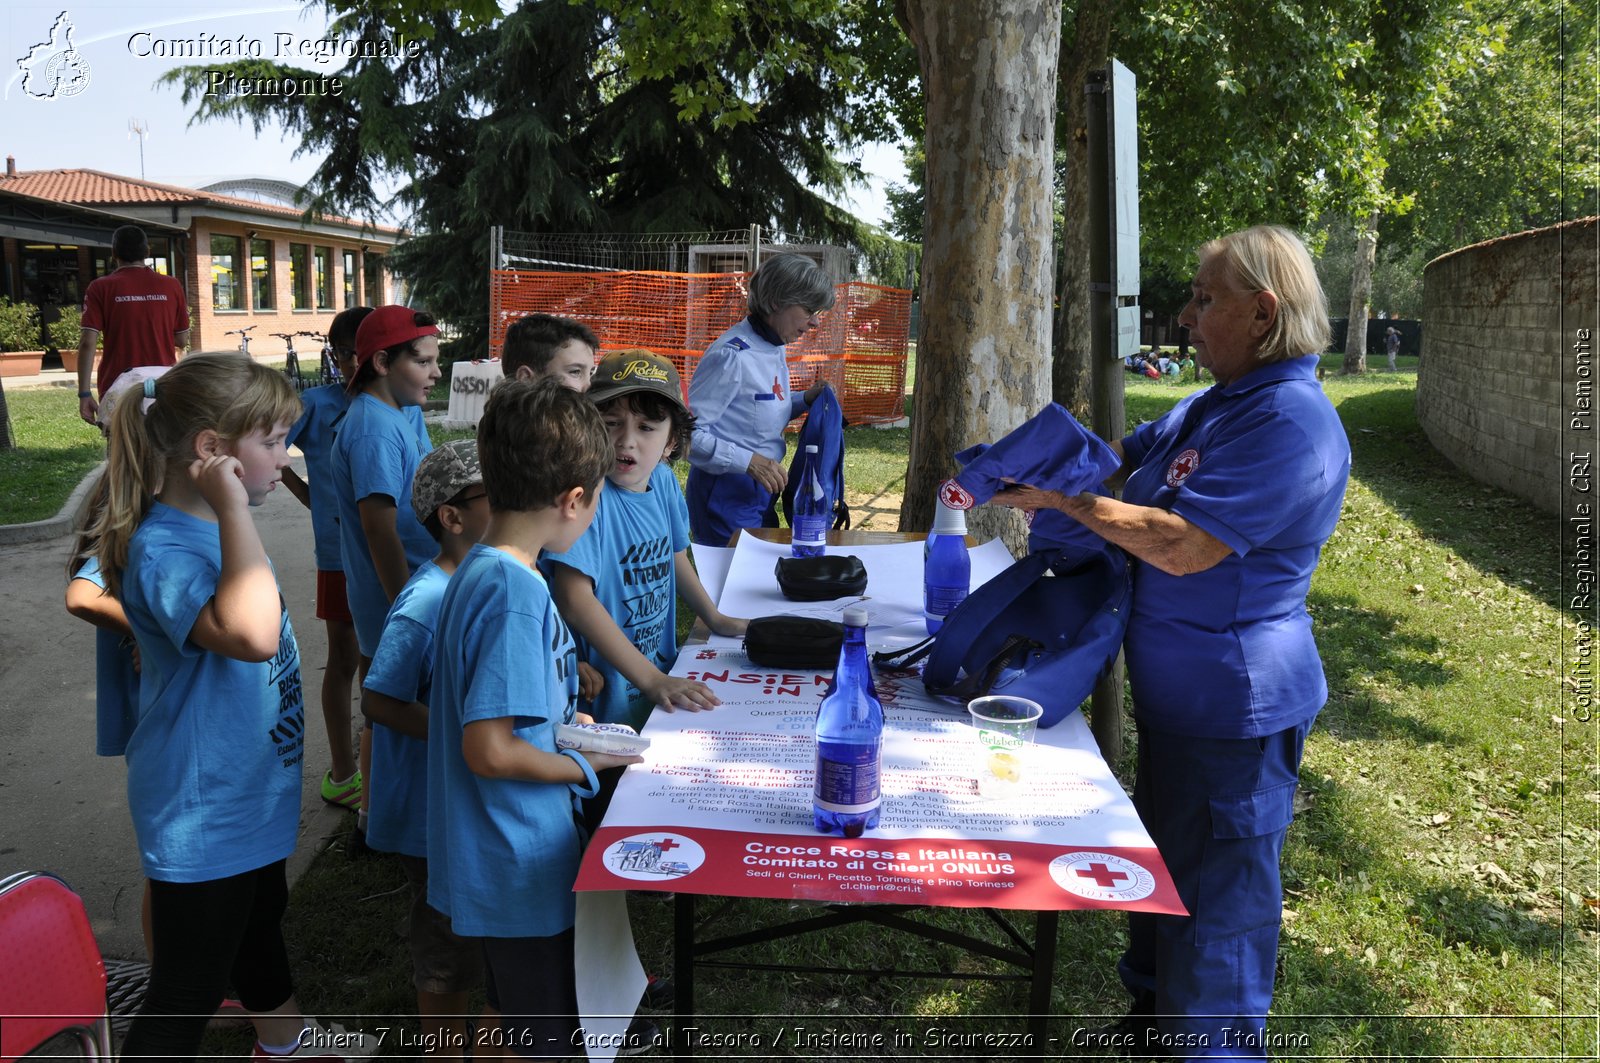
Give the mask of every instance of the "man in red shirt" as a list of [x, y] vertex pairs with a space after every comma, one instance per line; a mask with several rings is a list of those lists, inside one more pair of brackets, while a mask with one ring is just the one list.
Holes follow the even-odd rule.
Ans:
[[104, 332], [105, 349], [99, 365], [95, 388], [102, 397], [120, 374], [138, 366], [172, 366], [181, 350], [187, 347], [190, 327], [182, 285], [143, 264], [149, 253], [147, 236], [137, 225], [119, 227], [113, 234], [113, 253], [119, 267], [109, 275], [93, 280], [85, 291], [78, 368], [80, 415], [87, 423], [95, 424], [99, 404], [88, 384], [99, 338]]

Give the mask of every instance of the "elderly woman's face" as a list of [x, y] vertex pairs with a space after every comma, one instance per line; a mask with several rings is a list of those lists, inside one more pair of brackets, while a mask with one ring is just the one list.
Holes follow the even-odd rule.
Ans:
[[1249, 292], [1240, 290], [1220, 256], [1214, 256], [1201, 264], [1192, 284], [1192, 297], [1179, 316], [1179, 322], [1190, 330], [1198, 364], [1210, 370], [1219, 381], [1226, 384], [1257, 367], [1254, 356], [1275, 316], [1277, 299], [1271, 292]]
[[768, 322], [783, 344], [791, 343], [819, 325], [821, 311], [813, 311], [801, 305], [791, 305], [782, 308], [772, 315]]

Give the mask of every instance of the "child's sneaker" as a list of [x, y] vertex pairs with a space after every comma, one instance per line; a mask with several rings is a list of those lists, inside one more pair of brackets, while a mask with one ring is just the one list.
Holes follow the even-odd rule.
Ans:
[[322, 781], [320, 791], [322, 800], [328, 804], [347, 809], [354, 810], [359, 807], [362, 795], [363, 785], [362, 775], [358, 769], [347, 781], [336, 783], [332, 778], [330, 768]]
[[649, 975], [641, 1002], [641, 1006], [654, 1010], [666, 1010], [675, 1006], [675, 987], [670, 978]]
[[358, 1030], [351, 1031], [338, 1024], [321, 1025], [313, 1022], [302, 1035], [299, 1048], [289, 1054], [269, 1053], [258, 1040], [253, 1046], [251, 1060], [255, 1063], [274, 1063], [287, 1060], [328, 1063], [369, 1058], [377, 1053], [378, 1038]]
[[643, 1016], [635, 1016], [623, 1036], [623, 1042], [616, 1050], [616, 1056], [631, 1056], [643, 1054], [659, 1046], [662, 1040], [659, 1026], [652, 1020]]

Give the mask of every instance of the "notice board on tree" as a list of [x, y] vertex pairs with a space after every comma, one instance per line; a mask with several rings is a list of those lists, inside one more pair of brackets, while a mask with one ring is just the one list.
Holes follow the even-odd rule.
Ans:
[[1028, 773], [1033, 781], [1019, 798], [993, 802], [979, 797], [974, 779], [975, 743], [963, 706], [927, 696], [919, 679], [876, 679], [885, 714], [882, 825], [859, 839], [822, 835], [812, 829], [813, 721], [830, 673], [763, 671], [733, 647], [690, 645], [682, 651], [672, 674], [702, 680], [723, 700], [715, 711], [655, 713], [645, 731], [653, 741], [645, 762], [626, 771], [600, 830], [586, 851], [576, 885], [579, 890], [645, 889], [728, 896], [1039, 910], [1109, 908], [1180, 914], [1185, 912], [1155, 847], [1077, 713], [1040, 735]]

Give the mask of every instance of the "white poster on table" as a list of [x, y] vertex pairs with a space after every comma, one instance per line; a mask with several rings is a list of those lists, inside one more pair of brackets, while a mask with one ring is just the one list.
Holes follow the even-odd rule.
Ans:
[[[865, 605], [871, 618], [869, 636], [874, 648], [920, 641], [928, 636], [921, 606], [923, 542], [854, 546], [827, 546], [826, 554], [858, 556], [868, 573], [868, 584], [864, 595], [819, 602], [796, 602], [783, 597], [774, 574], [778, 559], [791, 556], [790, 545], [770, 543], [750, 535], [741, 535], [734, 549], [719, 607], [725, 615], [747, 618], [775, 615], [813, 616], [838, 621], [847, 607]], [[1009, 567], [1014, 561], [1001, 541], [992, 540], [970, 550], [973, 589]], [[736, 646], [740, 640], [712, 638], [709, 643], [716, 646]]]
[[672, 674], [704, 681], [723, 700], [710, 712], [654, 713], [644, 732], [653, 741], [644, 762], [626, 771], [602, 826], [585, 852], [577, 890], [651, 889], [715, 895], [1043, 910], [1115, 908], [1180, 914], [1184, 911], [1158, 853], [1078, 712], [1038, 734], [1016, 797], [985, 799], [977, 791], [978, 744], [963, 705], [929, 697], [918, 679], [875, 678], [885, 714], [882, 823], [858, 839], [820, 834], [811, 825], [815, 714], [829, 677], [825, 673], [760, 669], [733, 648], [691, 645], [682, 651]]

